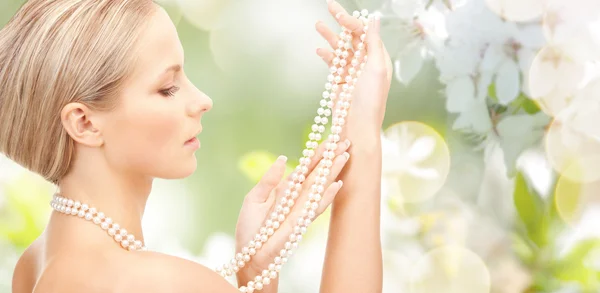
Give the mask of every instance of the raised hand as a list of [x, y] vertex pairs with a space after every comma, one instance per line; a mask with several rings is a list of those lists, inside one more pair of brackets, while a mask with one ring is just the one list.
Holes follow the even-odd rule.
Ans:
[[[369, 28], [365, 37], [366, 47], [366, 52], [361, 59], [366, 55], [368, 56], [366, 64], [352, 94], [352, 106], [344, 126], [343, 137], [347, 137], [356, 143], [363, 141], [362, 132], [375, 132], [378, 136], [384, 118], [387, 100], [392, 78], [392, 62], [380, 36], [380, 19], [376, 18], [369, 22]], [[331, 1], [328, 5], [329, 12], [337, 20], [338, 24], [352, 31], [354, 50], [358, 50], [358, 44], [361, 37], [364, 33], [364, 27], [362, 21], [351, 15], [336, 1]], [[323, 22], [319, 21], [316, 25], [316, 29], [333, 48], [318, 48], [317, 53], [325, 62], [328, 66], [332, 66], [335, 55], [332, 49], [338, 48], [339, 36], [335, 33]]]
[[[238, 282], [244, 283], [262, 274], [276, 257], [281, 257], [280, 252], [285, 247], [294, 247], [298, 244], [291, 242], [289, 236], [293, 233], [299, 217], [303, 215], [304, 204], [308, 201], [311, 187], [322, 169], [319, 163], [323, 157], [323, 153], [326, 149], [325, 142], [319, 146], [308, 167], [307, 177], [294, 203], [286, 202], [284, 206], [291, 206], [285, 220], [276, 229], [272, 224], [267, 234], [272, 234], [266, 243], [258, 245], [261, 236], [259, 232], [267, 220], [271, 220], [276, 206], [284, 196], [291, 177], [282, 180], [285, 170], [286, 159], [282, 156], [278, 159], [245, 198], [241, 209], [236, 228], [236, 252], [241, 252], [244, 248], [252, 249], [250, 261], [241, 269], [237, 272]], [[324, 212], [331, 203], [342, 186], [342, 181], [333, 182], [342, 170], [349, 158], [348, 150], [350, 143], [347, 141], [338, 143], [338, 147], [335, 152], [335, 157], [328, 176], [319, 206], [314, 212], [315, 218]]]

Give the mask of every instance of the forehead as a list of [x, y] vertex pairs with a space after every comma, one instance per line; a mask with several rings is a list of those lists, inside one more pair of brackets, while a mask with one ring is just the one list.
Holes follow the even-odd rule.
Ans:
[[152, 15], [146, 28], [143, 30], [137, 45], [136, 55], [136, 63], [134, 67], [133, 74], [134, 78], [140, 78], [152, 81], [157, 79], [169, 66], [183, 62], [183, 49], [177, 33], [176, 28], [166, 12], [161, 7], [157, 6], [156, 12]]

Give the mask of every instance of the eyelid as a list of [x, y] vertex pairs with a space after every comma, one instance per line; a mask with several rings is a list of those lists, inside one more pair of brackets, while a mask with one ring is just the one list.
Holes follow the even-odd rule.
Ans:
[[167, 96], [174, 96], [174, 95], [180, 88], [177, 86], [175, 85], [160, 91], [162, 95]]

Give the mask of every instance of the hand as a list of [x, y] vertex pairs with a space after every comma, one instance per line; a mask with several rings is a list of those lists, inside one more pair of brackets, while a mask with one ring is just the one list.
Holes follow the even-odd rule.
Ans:
[[[378, 138], [386, 109], [386, 104], [392, 78], [392, 62], [380, 36], [380, 19], [375, 19], [369, 23], [369, 27], [365, 42], [366, 53], [369, 57], [352, 94], [351, 107], [342, 131], [343, 137], [347, 137], [356, 143], [373, 138], [373, 132]], [[337, 20], [338, 24], [352, 31], [354, 51], [356, 50], [361, 36], [364, 32], [363, 22], [348, 14], [339, 3], [332, 1], [327, 5], [330, 12]], [[315, 28], [328, 42], [334, 49], [338, 48], [339, 36], [329, 29], [325, 23], [318, 21]], [[322, 57], [328, 66], [332, 66], [335, 55], [331, 49], [318, 48], [317, 54]], [[351, 51], [349, 58], [353, 56]], [[368, 138], [363, 135], [370, 135]]]
[[[285, 158], [280, 157], [261, 179], [259, 183], [245, 196], [236, 227], [236, 251], [240, 252], [243, 247], [247, 247], [250, 241], [255, 239], [256, 235], [274, 210], [276, 205], [284, 195], [292, 175], [285, 180], [281, 181], [285, 171]], [[305, 181], [297, 199], [286, 219], [269, 239], [256, 253], [245, 267], [237, 273], [238, 279], [251, 280], [268, 267], [279, 254], [281, 250], [289, 239], [289, 235], [293, 233], [297, 220], [302, 214], [304, 204], [308, 199], [308, 195], [320, 168], [316, 168], [323, 157], [326, 145], [322, 143], [317, 149], [309, 165]], [[335, 157], [324, 187], [323, 197], [316, 212], [317, 217], [327, 209], [342, 186], [342, 181], [333, 182], [347, 162], [349, 154], [345, 153], [349, 146], [349, 142], [338, 142], [338, 147], [335, 152]]]

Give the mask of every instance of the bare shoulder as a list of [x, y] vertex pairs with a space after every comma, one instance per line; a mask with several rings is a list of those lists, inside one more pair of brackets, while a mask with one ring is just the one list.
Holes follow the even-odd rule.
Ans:
[[128, 282], [123, 288], [125, 292], [156, 292], [209, 293], [216, 292], [231, 293], [240, 292], [237, 288], [233, 286], [218, 274], [212, 270], [195, 262], [181, 258], [154, 252], [141, 252], [132, 254], [133, 263], [125, 265], [135, 272], [132, 274], [133, 280], [149, 281], [145, 284], [136, 281]]
[[35, 260], [35, 256], [37, 248], [36, 241], [26, 249], [18, 260], [15, 266], [12, 278], [12, 293], [19, 293], [32, 292], [32, 288], [34, 287], [37, 277], [38, 272], [38, 268]]
[[219, 275], [207, 268], [195, 262], [161, 253], [151, 252], [136, 252], [121, 251], [91, 256], [73, 255], [64, 257], [47, 267], [34, 292], [62, 292], [66, 293], [77, 292], [128, 292], [165, 293], [169, 292], [210, 293], [214, 292], [233, 293], [239, 291]]

